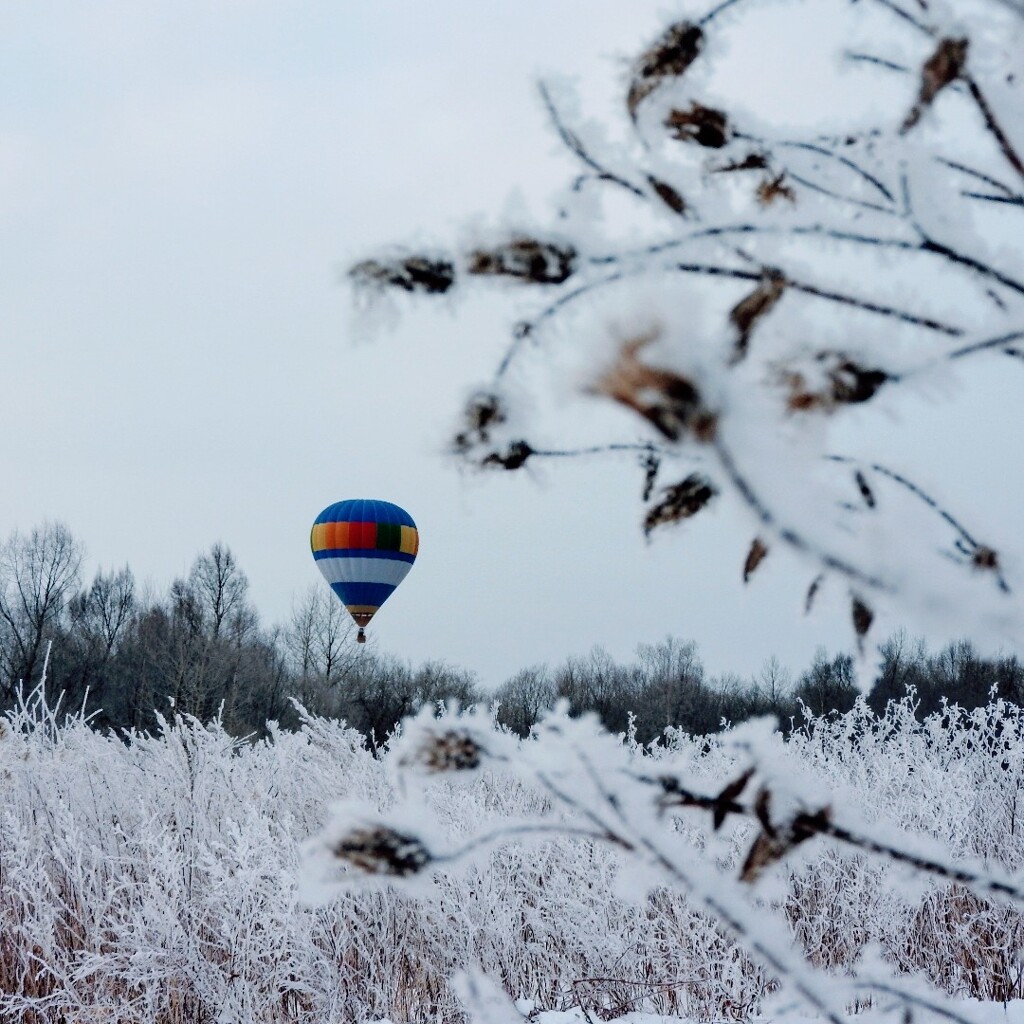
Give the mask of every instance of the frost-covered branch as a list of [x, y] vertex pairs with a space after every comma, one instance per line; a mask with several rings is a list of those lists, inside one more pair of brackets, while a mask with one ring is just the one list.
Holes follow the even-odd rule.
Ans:
[[[814, 590], [833, 577], [849, 589], [854, 631], [861, 640], [879, 614], [958, 615], [961, 630], [992, 634], [1013, 644], [1024, 640], [1024, 612], [1011, 537], [983, 545], [961, 530], [953, 546], [916, 517], [957, 505], [955, 464], [941, 482], [951, 493], [917, 483], [912, 465], [888, 476], [911, 500], [849, 501], [847, 475], [824, 473], [835, 435], [851, 422], [856, 407], [892, 409], [951, 369], [999, 356], [1021, 363], [1024, 314], [1024, 162], [1024, 20], [1016, 0], [957, 0], [946, 7], [886, 0], [834, 7], [847, 28], [839, 55], [876, 101], [838, 100], [817, 124], [773, 101], [774, 80], [751, 82], [725, 63], [730, 43], [767, 0], [731, 0], [664, 27], [630, 63], [620, 111], [626, 141], [613, 144], [575, 113], [579, 104], [566, 87], [545, 82], [540, 89], [544, 112], [582, 176], [569, 183], [550, 229], [521, 225], [482, 235], [461, 253], [395, 254], [354, 267], [352, 278], [363, 289], [432, 294], [459, 290], [474, 278], [507, 283], [518, 298], [512, 337], [497, 358], [494, 376], [469, 402], [453, 448], [478, 467], [518, 470], [547, 453], [626, 451], [657, 444], [657, 466], [644, 462], [644, 531], [692, 517], [712, 501], [735, 501], [746, 513], [762, 553], [781, 545], [806, 566]], [[620, 435], [567, 440], [568, 408], [518, 412], [510, 380], [532, 381], [548, 362], [563, 369], [573, 342], [583, 394], [611, 400], [637, 417]], [[803, 74], [799, 4], [779, 37], [781, 74]], [[978, 441], [972, 458], [999, 459], [999, 445]], [[858, 465], [878, 465], [872, 452], [849, 452]], [[831, 90], [834, 83], [808, 81], [806, 93]], [[950, 598], [961, 585], [971, 588], [971, 599]]]

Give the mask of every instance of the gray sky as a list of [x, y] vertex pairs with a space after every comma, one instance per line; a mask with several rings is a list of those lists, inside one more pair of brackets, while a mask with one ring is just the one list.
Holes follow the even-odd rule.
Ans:
[[[631, 462], [583, 461], [514, 476], [466, 477], [443, 453], [467, 388], [486, 377], [506, 341], [507, 305], [475, 296], [455, 306], [409, 308], [393, 331], [366, 342], [352, 331], [349, 292], [337, 283], [345, 265], [392, 242], [450, 242], [480, 213], [503, 210], [514, 190], [538, 213], [572, 170], [544, 121], [533, 82], [541, 71], [577, 74], [597, 98], [621, 86], [625, 59], [658, 29], [665, 5], [602, 0], [482, 4], [461, 0], [379, 3], [161, 0], [90, 5], [41, 2], [0, 8], [0, 229], [3, 235], [0, 341], [3, 362], [0, 537], [50, 518], [63, 519], [88, 546], [88, 571], [127, 564], [161, 590], [215, 540], [230, 544], [250, 578], [253, 599], [266, 622], [284, 621], [296, 595], [320, 578], [308, 551], [308, 527], [323, 506], [346, 497], [381, 497], [405, 506], [421, 527], [421, 558], [372, 626], [381, 649], [415, 661], [440, 658], [476, 671], [491, 686], [519, 668], [603, 645], [619, 658], [668, 634], [696, 639], [710, 669], [753, 673], [771, 654], [798, 670], [820, 644], [835, 649], [849, 642], [845, 596], [828, 594], [810, 620], [800, 612], [808, 574], [771, 558], [748, 591], [738, 581], [751, 531], [726, 504], [646, 545], [640, 533], [639, 475]], [[948, 419], [922, 402], [917, 411], [934, 430]]]

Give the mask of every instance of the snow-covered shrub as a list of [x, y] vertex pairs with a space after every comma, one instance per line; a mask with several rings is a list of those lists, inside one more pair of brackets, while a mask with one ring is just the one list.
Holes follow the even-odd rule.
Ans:
[[[718, 912], [771, 921], [771, 946], [837, 974], [836, 999], [886, 1001], [887, 972], [924, 972], [946, 991], [991, 999], [1023, 996], [1019, 974], [1020, 901], [940, 876], [924, 881], [912, 866], [826, 835], [809, 838], [764, 872], [750, 893], [736, 879], [761, 828], [756, 816], [730, 812], [716, 833], [707, 810], [747, 764], [743, 729], [702, 739], [674, 733], [653, 749], [602, 734], [591, 722], [551, 719], [553, 738], [521, 741], [493, 728], [487, 715], [414, 719], [379, 760], [343, 724], [309, 717], [295, 734], [271, 728], [268, 739], [242, 744], [218, 725], [168, 719], [160, 735], [103, 736], [75, 716], [61, 721], [37, 699], [4, 720], [0, 743], [0, 1020], [155, 1022], [461, 1021], [465, 1013], [450, 979], [481, 971], [509, 995], [554, 1010], [577, 1006], [606, 1017], [640, 1009], [698, 1019], [745, 1018], [769, 1004], [779, 975]], [[788, 741], [762, 735], [777, 770], [789, 781], [809, 772], [820, 797], [831, 796], [832, 822], [925, 858], [934, 843], [951, 849], [949, 868], [1015, 872], [1024, 861], [1020, 811], [1024, 715], [1004, 705], [917, 722], [907, 702], [875, 720], [861, 707], [847, 716], [811, 721]], [[696, 881], [692, 892], [606, 835], [625, 829], [609, 806], [593, 821], [587, 808], [608, 780], [619, 790], [661, 802], [664, 815], [627, 805], [625, 818], [645, 821], [655, 847]], [[425, 872], [402, 876], [356, 873], [355, 864], [387, 866], [391, 845], [366, 841], [370, 818], [383, 838], [398, 832], [435, 860]], [[324, 812], [338, 802], [361, 816], [363, 834], [340, 861], [316, 836], [344, 838], [346, 822]], [[704, 806], [681, 806], [684, 790], [664, 780], [688, 780], [690, 797], [708, 796]], [[328, 898], [311, 907], [303, 899], [319, 889]], [[575, 793], [572, 807], [557, 794]]]
[[[664, 744], [648, 749], [607, 733], [591, 718], [571, 719], [562, 707], [549, 714], [530, 739], [516, 742], [480, 713], [419, 714], [385, 758], [400, 797], [384, 814], [338, 803], [327, 828], [305, 847], [304, 889], [310, 899], [360, 891], [364, 879], [387, 883], [421, 901], [514, 885], [502, 899], [523, 899], [528, 912], [513, 915], [512, 944], [525, 957], [538, 941], [559, 970], [554, 992], [535, 973], [479, 954], [462, 957], [461, 970], [483, 969], [510, 993], [550, 1007], [559, 992], [610, 1017], [635, 1007], [696, 1017], [749, 1016], [771, 1004], [780, 1014], [795, 1003], [839, 1021], [847, 1008], [872, 1001], [899, 1013], [933, 1011], [966, 1019], [948, 995], [1004, 1000], [1024, 995], [1018, 962], [1024, 891], [1012, 874], [1024, 857], [1017, 807], [1024, 776], [1024, 712], [1001, 701], [969, 713], [951, 707], [919, 724], [909, 697], [877, 719], [862, 700], [848, 715], [808, 720], [787, 742], [763, 720], [707, 739], [670, 731]], [[524, 787], [543, 797], [528, 817], [510, 813], [449, 816], [437, 812], [455, 795]], [[611, 927], [626, 940], [609, 965], [606, 938]], [[526, 870], [508, 875], [508, 851]], [[936, 987], [903, 976], [923, 973]], [[577, 876], [581, 857], [590, 865]]]

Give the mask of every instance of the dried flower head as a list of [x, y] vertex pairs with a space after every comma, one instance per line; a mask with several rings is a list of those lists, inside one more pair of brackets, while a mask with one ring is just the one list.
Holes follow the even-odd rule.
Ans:
[[479, 249], [469, 253], [467, 271], [474, 275], [503, 276], [529, 283], [544, 284], [561, 284], [571, 276], [575, 269], [577, 253], [572, 246], [556, 244], [526, 237], [517, 237], [504, 244], [492, 249]]
[[824, 372], [824, 386], [810, 385], [802, 373], [795, 372], [784, 375], [784, 380], [789, 389], [788, 408], [793, 411], [832, 410], [838, 405], [863, 403], [870, 400], [885, 383], [893, 378], [886, 372], [878, 369], [862, 367], [842, 353], [822, 352], [816, 357]]
[[627, 109], [635, 121], [639, 105], [667, 78], [675, 78], [682, 75], [700, 54], [703, 43], [703, 33], [700, 27], [689, 22], [683, 21], [668, 27], [655, 43], [639, 55], [634, 65], [633, 74], [627, 98]]
[[975, 548], [971, 557], [971, 561], [974, 566], [979, 569], [993, 571], [997, 571], [1000, 567], [998, 555], [996, 551], [990, 547], [984, 545], [980, 545]]
[[380, 824], [354, 829], [332, 844], [331, 853], [337, 858], [368, 874], [387, 875], [398, 877], [405, 877], [418, 873], [432, 861], [433, 857], [420, 840], [415, 837]]
[[667, 116], [665, 123], [673, 138], [685, 142], [692, 142], [707, 148], [722, 148], [729, 140], [727, 116], [723, 111], [707, 107], [694, 101], [688, 110], [672, 109]]
[[472, 396], [467, 403], [463, 416], [463, 428], [454, 436], [453, 447], [457, 453], [464, 454], [479, 444], [487, 444], [490, 440], [490, 430], [506, 421], [506, 415], [498, 395], [488, 392], [481, 392]]
[[438, 773], [456, 771], [470, 771], [479, 768], [486, 753], [480, 742], [470, 731], [463, 729], [449, 729], [443, 732], [434, 732], [426, 734], [421, 742], [399, 760], [399, 764], [404, 767], [418, 766], [430, 773]]
[[844, 359], [830, 372], [833, 400], [839, 404], [853, 404], [865, 402], [874, 396], [881, 386], [891, 379], [886, 372], [876, 369], [869, 369], [859, 366], [851, 360]]
[[671, 440], [679, 440], [687, 430], [700, 441], [713, 439], [716, 420], [715, 415], [702, 406], [699, 393], [692, 382], [674, 371], [650, 366], [639, 360], [639, 352], [660, 334], [656, 329], [622, 344], [617, 361], [588, 389], [593, 393], [606, 396], [632, 409], [650, 422], [662, 435]]
[[384, 261], [371, 259], [360, 262], [349, 270], [349, 276], [358, 287], [382, 290], [388, 287], [394, 287], [410, 293], [417, 292], [436, 294], [447, 292], [455, 282], [455, 266], [448, 260], [415, 255], [403, 259]]

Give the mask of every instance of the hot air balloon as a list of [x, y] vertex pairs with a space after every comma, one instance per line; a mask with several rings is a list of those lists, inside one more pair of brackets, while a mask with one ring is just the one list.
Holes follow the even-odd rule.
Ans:
[[312, 526], [310, 542], [313, 556], [321, 572], [359, 627], [357, 642], [365, 643], [365, 627], [409, 571], [418, 552], [418, 532], [412, 517], [397, 505], [382, 500], [350, 499], [330, 505], [321, 512]]

